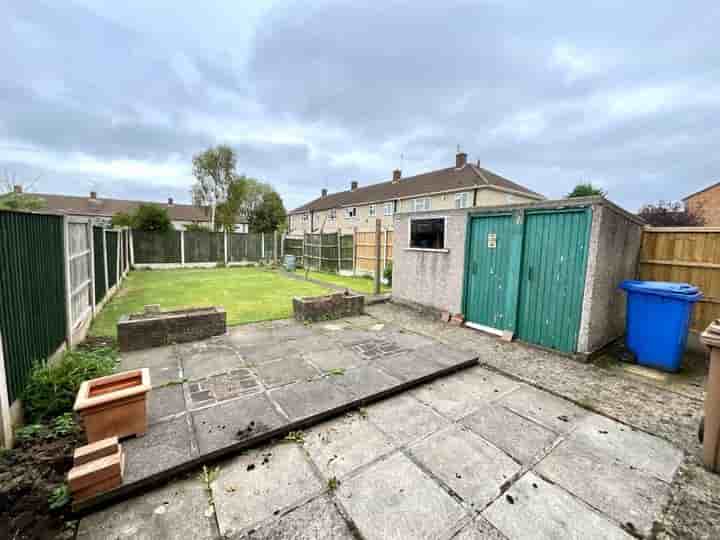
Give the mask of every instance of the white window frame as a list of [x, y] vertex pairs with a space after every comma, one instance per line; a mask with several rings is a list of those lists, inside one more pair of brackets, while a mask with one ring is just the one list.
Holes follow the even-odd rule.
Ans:
[[335, 221], [336, 217], [336, 211], [334, 208], [329, 210], [329, 220], [331, 221]]
[[[406, 250], [413, 251], [431, 252], [440, 253], [447, 253], [450, 251], [447, 247], [447, 216], [425, 216], [421, 217], [411, 217], [408, 221], [407, 244]], [[427, 248], [419, 248], [411, 246], [412, 222], [415, 221], [431, 220], [432, 219], [442, 219], [444, 223], [443, 230], [443, 248], [439, 249]]]
[[[423, 211], [427, 211], [431, 210], [431, 201], [429, 197], [423, 197], [419, 198], [413, 199], [413, 211], [416, 212]], [[422, 201], [423, 208], [418, 208], [419, 204]]]
[[469, 192], [457, 192], [454, 197], [454, 208], [459, 209], [466, 208], [470, 207], [469, 200]]
[[307, 213], [303, 213], [302, 215], [302, 219], [303, 223], [306, 223], [309, 219], [309, 217]]
[[388, 202], [384, 204], [384, 216], [391, 216], [393, 215], [394, 203], [392, 202]]
[[357, 217], [357, 207], [346, 207], [345, 210], [345, 217], [348, 219], [356, 219]]
[[368, 216], [371, 217], [375, 217], [376, 215], [376, 205], [374, 204], [370, 204], [368, 210]]

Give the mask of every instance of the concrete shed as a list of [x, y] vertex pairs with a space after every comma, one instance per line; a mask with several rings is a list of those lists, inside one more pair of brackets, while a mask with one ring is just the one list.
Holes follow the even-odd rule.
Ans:
[[600, 196], [530, 204], [398, 214], [395, 218], [393, 261], [393, 300], [429, 310], [463, 314], [468, 326], [495, 333], [510, 332], [519, 340], [569, 353], [591, 353], [623, 335], [625, 328], [625, 297], [618, 287], [621, 281], [637, 277], [643, 220]]

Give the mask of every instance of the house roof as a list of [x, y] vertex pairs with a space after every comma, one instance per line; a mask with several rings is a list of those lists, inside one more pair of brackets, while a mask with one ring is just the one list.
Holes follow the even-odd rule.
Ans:
[[709, 186], [684, 197], [682, 200], [685, 201], [693, 197], [720, 186], [720, 182], [717, 182]]
[[461, 168], [452, 167], [428, 172], [401, 179], [399, 182], [387, 181], [351, 190], [331, 194], [316, 199], [287, 213], [290, 214], [304, 213], [310, 211], [317, 211], [346, 206], [399, 199], [434, 193], [471, 188], [487, 187], [520, 192], [538, 199], [544, 199], [544, 196], [484, 168], [469, 163]]
[[96, 198], [38, 193], [32, 193], [33, 196], [43, 199], [46, 203], [47, 210], [73, 215], [104, 217], [111, 217], [115, 214], [121, 212], [128, 213], [135, 210], [139, 205], [151, 203], [166, 209], [171, 220], [176, 221], [186, 221], [209, 222], [209, 214], [206, 207], [200, 207], [192, 205], [180, 204], [157, 203], [149, 201], [140, 201], [105, 198]]

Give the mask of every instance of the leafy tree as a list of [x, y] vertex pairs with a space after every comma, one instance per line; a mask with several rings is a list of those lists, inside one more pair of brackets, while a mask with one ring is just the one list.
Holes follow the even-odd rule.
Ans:
[[132, 217], [132, 224], [134, 228], [150, 232], [167, 232], [174, 229], [166, 209], [156, 204], [150, 203], [139, 205]]
[[133, 227], [134, 216], [129, 213], [123, 212], [118, 212], [113, 215], [111, 222], [113, 227]]
[[570, 198], [584, 197], [595, 196], [600, 196], [605, 197], [607, 194], [607, 192], [598, 187], [596, 187], [590, 182], [576, 184], [575, 188], [565, 197]]
[[283, 227], [285, 222], [286, 212], [281, 198], [277, 192], [270, 188], [270, 190], [263, 193], [259, 203], [255, 205], [248, 214], [249, 225], [251, 232], [272, 232]]
[[194, 156], [192, 161], [193, 167], [193, 174], [196, 180], [191, 190], [193, 203], [199, 206], [208, 206], [212, 208], [226, 202], [231, 184], [237, 177], [235, 170], [236, 166], [236, 159], [234, 151], [228, 145], [219, 145]]
[[703, 226], [705, 221], [702, 215], [696, 211], [691, 211], [679, 202], [660, 201], [656, 204], [649, 204], [642, 207], [639, 214], [649, 225], [659, 227]]
[[215, 219], [216, 229], [220, 230], [233, 231], [239, 215], [243, 212], [247, 205], [252, 183], [257, 181], [247, 178], [243, 175], [237, 177], [230, 181], [227, 191], [227, 196], [226, 200], [217, 205]]
[[[19, 181], [15, 175], [7, 171], [5, 171], [0, 182], [0, 209], [17, 210], [38, 210], [46, 207], [46, 200], [27, 192], [33, 188], [33, 183], [23, 183]], [[15, 193], [15, 185], [21, 185], [21, 193]]]
[[185, 225], [185, 231], [198, 232], [210, 232], [210, 228], [206, 225], [202, 223], [190, 223], [192, 224]]

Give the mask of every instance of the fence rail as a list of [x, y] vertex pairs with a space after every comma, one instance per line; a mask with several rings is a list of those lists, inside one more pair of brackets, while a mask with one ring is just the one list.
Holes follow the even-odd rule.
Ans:
[[691, 330], [702, 331], [714, 320], [720, 317], [720, 227], [698, 227], [660, 228], [646, 227], [643, 234], [640, 265], [640, 278], [646, 280], [685, 282], [698, 286], [705, 296], [695, 307], [691, 323]]

